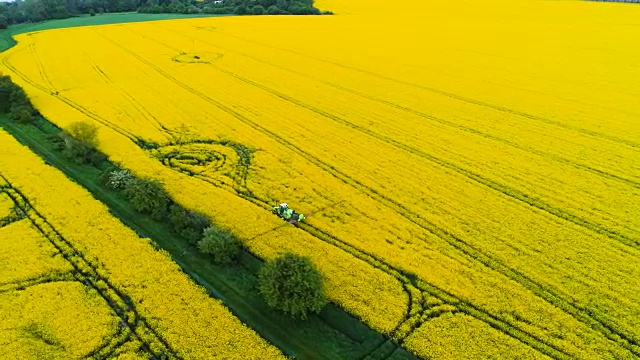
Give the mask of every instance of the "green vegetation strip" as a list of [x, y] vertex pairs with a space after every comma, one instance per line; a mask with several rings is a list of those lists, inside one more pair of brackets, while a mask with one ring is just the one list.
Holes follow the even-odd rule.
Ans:
[[209, 17], [224, 16], [225, 15], [205, 14], [159, 14], [137, 13], [120, 13], [100, 14], [95, 16], [83, 15], [65, 19], [44, 21], [45, 22], [19, 24], [10, 26], [6, 29], [0, 31], [0, 52], [6, 51], [16, 44], [13, 36], [24, 33], [36, 31], [85, 26], [138, 22], [178, 19]]
[[[269, 341], [291, 356], [302, 359], [351, 359], [376, 358], [380, 355], [377, 351], [380, 345], [387, 342], [387, 338], [368, 327], [333, 304], [328, 305], [318, 316], [312, 316], [306, 321], [292, 320], [268, 307], [257, 292], [257, 272], [262, 262], [247, 252], [242, 254], [240, 264], [232, 267], [217, 266], [180, 236], [175, 235], [169, 225], [157, 222], [133, 209], [127, 200], [117, 191], [103, 187], [100, 183], [101, 171], [111, 165], [105, 161], [100, 166], [80, 165], [73, 162], [56, 149], [55, 139], [61, 130], [44, 119], [37, 117], [34, 125], [14, 123], [3, 114], [0, 118], [0, 126], [46, 161], [63, 172], [71, 179], [91, 192], [95, 198], [107, 205], [112, 213], [141, 236], [151, 238], [157, 246], [169, 252], [176, 263], [199, 284], [205, 287], [213, 297], [220, 299], [243, 321]], [[384, 358], [391, 352], [391, 359], [415, 359], [403, 349], [393, 344], [391, 351], [385, 351]]]

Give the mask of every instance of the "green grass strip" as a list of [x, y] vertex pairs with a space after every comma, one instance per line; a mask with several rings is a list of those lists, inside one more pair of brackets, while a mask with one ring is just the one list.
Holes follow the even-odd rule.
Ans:
[[228, 15], [196, 14], [151, 14], [131, 12], [129, 13], [117, 13], [99, 14], [95, 16], [83, 15], [65, 19], [53, 20], [49, 20], [37, 23], [28, 23], [12, 25], [7, 29], [0, 30], [0, 52], [4, 52], [14, 46], [16, 42], [13, 38], [13, 36], [24, 33], [55, 29], [76, 27], [124, 23], [141, 22], [163, 20], [198, 18], [209, 17], [230, 16]]

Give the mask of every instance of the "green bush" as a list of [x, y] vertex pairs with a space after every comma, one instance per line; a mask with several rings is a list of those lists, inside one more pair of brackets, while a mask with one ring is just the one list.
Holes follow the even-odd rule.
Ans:
[[71, 124], [68, 128], [66, 132], [71, 136], [78, 141], [85, 143], [91, 147], [95, 148], [99, 145], [99, 141], [97, 136], [98, 132], [98, 128], [94, 124], [82, 121], [78, 121]]
[[83, 122], [75, 122], [70, 125], [67, 130], [61, 133], [60, 137], [63, 141], [62, 150], [64, 154], [78, 164], [83, 164], [88, 163], [96, 165], [105, 160], [107, 158], [95, 148], [100, 144], [97, 137], [98, 129], [94, 124]]
[[150, 214], [154, 220], [162, 220], [167, 214], [167, 209], [170, 203], [170, 200], [165, 191], [162, 185], [158, 180], [152, 179], [137, 179], [135, 178], [127, 182], [124, 189], [124, 193], [134, 209], [143, 213]]
[[93, 147], [86, 143], [76, 140], [65, 133], [61, 133], [61, 137], [63, 141], [63, 154], [78, 164], [87, 164], [98, 165], [106, 159], [106, 156], [98, 151]]
[[251, 10], [254, 15], [262, 15], [265, 13], [265, 9], [264, 7], [260, 5], [255, 5]]
[[11, 106], [10, 112], [9, 112], [11, 119], [17, 122], [22, 123], [33, 123], [35, 119], [33, 109], [27, 105]]
[[198, 212], [185, 209], [178, 205], [173, 205], [170, 207], [169, 220], [175, 233], [179, 234], [193, 244], [197, 243], [201, 239], [206, 228], [210, 227], [210, 221], [206, 216]]
[[110, 170], [105, 176], [104, 172], [100, 180], [103, 185], [115, 190], [121, 190], [125, 188], [128, 182], [134, 179], [133, 175], [129, 171], [124, 169], [120, 169], [116, 167], [110, 166], [109, 169]]
[[33, 107], [25, 91], [15, 83], [12, 83], [12, 90], [10, 96], [10, 101], [12, 106], [19, 106], [21, 105], [28, 106], [33, 109]]
[[0, 76], [0, 112], [5, 113], [9, 113], [10, 117], [15, 121], [25, 123], [33, 122], [36, 112], [24, 90], [14, 83], [9, 76]]
[[10, 97], [12, 89], [4, 83], [0, 82], [0, 112], [5, 113], [6, 113], [10, 110], [11, 106]]
[[101, 174], [98, 180], [101, 186], [110, 187], [109, 184], [113, 172], [121, 170], [119, 168], [111, 164], [109, 164], [105, 169], [101, 171]]
[[308, 258], [288, 253], [280, 257], [266, 262], [261, 269], [259, 276], [259, 290], [270, 307], [280, 310], [294, 318], [306, 319], [309, 313], [319, 313], [327, 302], [324, 292], [323, 280], [319, 271]]
[[199, 250], [203, 253], [211, 256], [214, 263], [222, 265], [227, 265], [236, 261], [241, 251], [241, 245], [234, 235], [225, 230], [214, 227], [209, 227], [204, 230], [202, 239], [198, 243]]

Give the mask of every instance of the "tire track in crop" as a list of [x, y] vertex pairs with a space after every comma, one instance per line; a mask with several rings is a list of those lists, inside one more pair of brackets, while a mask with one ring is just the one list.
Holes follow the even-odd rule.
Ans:
[[[60, 234], [56, 228], [37, 210], [23, 193], [15, 188], [7, 178], [0, 174], [0, 180], [4, 181], [9, 186], [2, 189], [12, 200], [17, 208], [21, 208], [31, 223], [55, 248], [72, 267], [75, 279], [91, 289], [95, 290], [121, 320], [121, 324], [127, 328], [141, 343], [144, 350], [155, 359], [163, 359], [168, 358], [181, 360], [177, 353], [159, 333], [144, 317], [139, 314], [133, 303], [128, 296], [120, 291], [106, 278], [99, 274], [96, 266], [86, 259], [83, 253], [76, 249], [72, 243]], [[150, 344], [143, 334], [154, 337], [154, 345]], [[133, 318], [129, 317], [129, 313], [133, 313]], [[161, 350], [153, 350], [160, 346]]]
[[[4, 66], [19, 77], [24, 81], [39, 90], [51, 95], [84, 115], [107, 127], [108, 127], [136, 143], [139, 143], [139, 138], [132, 133], [121, 127], [116, 124], [114, 124], [92, 112], [81, 105], [62, 95], [54, 88], [48, 88], [35, 81], [12, 65], [9, 61], [10, 57], [16, 53], [17, 51], [10, 55], [3, 57], [2, 61]], [[46, 83], [51, 81], [45, 80]], [[37, 58], [36, 61], [40, 62]]]
[[29, 50], [36, 63], [40, 76], [50, 90], [50, 94], [56, 96], [58, 92], [53, 85], [47, 75], [46, 70], [38, 55], [35, 48], [35, 42], [31, 42], [28, 47]]
[[102, 360], [106, 360], [112, 358], [114, 353], [122, 346], [131, 340], [131, 333], [127, 329], [122, 323], [118, 323], [116, 330], [113, 334], [107, 338], [97, 347], [89, 352], [89, 353], [82, 357], [83, 359]]
[[[66, 274], [50, 274], [41, 276], [35, 279], [31, 279], [7, 284], [0, 286], [0, 295], [11, 292], [22, 291], [41, 285], [56, 283], [79, 283], [86, 287], [85, 283], [77, 278], [79, 274], [75, 273], [72, 277], [64, 276]], [[96, 360], [107, 359], [108, 355], [99, 356], [100, 352], [112, 353], [129, 340], [131, 336], [126, 327], [119, 322], [115, 332], [100, 343], [96, 348], [80, 358], [85, 359], [91, 359]], [[69, 276], [73, 272], [67, 272]], [[119, 340], [115, 343], [112, 343], [114, 340]], [[124, 336], [122, 339], [118, 338]]]
[[[415, 288], [421, 291], [423, 302], [425, 295], [435, 297], [444, 304], [453, 306], [459, 311], [487, 324], [505, 334], [553, 358], [562, 358], [571, 357], [564, 350], [522, 329], [517, 326], [494, 315], [489, 311], [435, 285], [430, 284], [411, 273], [401, 269], [382, 259], [378, 259], [371, 253], [355, 247], [333, 235], [313, 225], [305, 223], [297, 223], [296, 226], [306, 231], [321, 240], [340, 248], [358, 258], [373, 259], [370, 263], [373, 267], [383, 269]], [[428, 319], [421, 319], [433, 308], [423, 303], [421, 310], [412, 317], [399, 324], [391, 335], [400, 345], [418, 328]], [[402, 333], [400, 337], [395, 337], [406, 323], [410, 323], [410, 330]]]
[[90, 65], [98, 76], [111, 88], [118, 92], [122, 96], [150, 123], [160, 132], [167, 136], [170, 131], [160, 122], [156, 116], [149, 112], [147, 108], [132, 96], [126, 90], [114, 83], [106, 73], [81, 49], [80, 51], [85, 59]]
[[[236, 51], [187, 34], [171, 31], [172, 34], [178, 34], [185, 37], [223, 50], [227, 52], [239, 55], [296, 75], [310, 79], [328, 86], [399, 110], [466, 132], [495, 141], [497, 141], [512, 147], [540, 156], [577, 167], [603, 177], [622, 182], [640, 189], [640, 182], [602, 170], [556, 155], [527, 146], [521, 145], [513, 141], [503, 138], [469, 127], [462, 125], [401, 105], [397, 103], [364, 93], [360, 91], [327, 81], [277, 64], [246, 53]], [[170, 31], [164, 27], [155, 23], [155, 27], [168, 31]]]
[[72, 276], [72, 272], [68, 272], [64, 273], [55, 273], [42, 275], [36, 278], [23, 280], [8, 283], [0, 284], [0, 294], [6, 293], [14, 291], [20, 291], [25, 290], [30, 287], [45, 284], [63, 282], [77, 282]]
[[292, 50], [266, 44], [220, 31], [216, 29], [216, 33], [250, 43], [277, 50], [294, 54], [298, 56], [326, 63], [353, 71], [361, 73], [395, 83], [420, 89], [467, 103], [491, 109], [523, 118], [542, 122], [591, 136], [604, 139], [629, 146], [635, 148], [640, 148], [640, 143], [631, 141], [611, 135], [605, 134], [571, 125], [544, 117], [486, 102], [466, 97], [438, 89], [410, 82], [397, 79], [367, 70], [343, 64], [330, 60], [305, 54]]
[[[570, 303], [516, 270], [510, 268], [498, 260], [490, 257], [451, 233], [438, 227], [418, 214], [411, 211], [403, 205], [387, 197], [376, 190], [350, 177], [333, 166], [317, 158], [291, 142], [251, 120], [232, 108], [186, 84], [139, 55], [115, 41], [100, 33], [98, 29], [94, 29], [98, 34], [110, 42], [185, 90], [206, 101], [291, 150], [313, 164], [324, 170], [340, 181], [359, 190], [373, 199], [393, 210], [401, 216], [426, 231], [442, 239], [471, 259], [479, 262], [490, 269], [502, 274], [518, 283], [551, 304], [561, 309], [579, 321], [599, 332], [614, 342], [619, 338], [625, 341], [624, 347], [640, 356], [640, 350], [635, 350], [632, 346], [638, 346], [637, 342], [630, 336], [617, 331], [603, 321], [592, 318], [588, 315], [591, 311], [586, 312], [576, 305]], [[555, 349], [564, 356], [568, 356], [562, 349]], [[538, 350], [544, 347], [530, 345]], [[554, 347], [546, 343], [545, 346]]]
[[88, 116], [104, 125], [113, 129], [114, 128], [123, 135], [128, 134], [127, 136], [132, 140], [137, 138], [134, 134], [109, 121], [104, 118], [99, 116], [76, 102], [64, 96], [60, 95], [58, 90], [56, 88], [52, 83], [44, 68], [42, 61], [35, 51], [34, 53], [35, 60], [41, 70], [41, 74], [45, 82], [49, 85], [49, 89], [52, 91], [52, 95], [66, 103], [82, 113], [87, 116]]
[[[4, 283], [0, 283], [0, 294], [15, 291], [19, 291], [39, 285], [60, 282], [78, 282], [86, 286], [86, 284], [78, 279], [79, 274], [74, 271], [59, 272], [55, 270], [51, 272], [34, 278]], [[126, 327], [119, 323], [115, 334], [101, 344], [82, 358], [91, 358], [95, 360], [102, 359], [107, 359], [109, 355], [101, 356], [97, 356], [102, 352], [109, 354], [113, 353], [122, 345], [130, 340], [131, 333], [126, 330]], [[125, 335], [117, 344], [111, 344], [111, 339], [119, 335]], [[14, 218], [4, 225], [8, 225], [26, 219], [26, 213], [24, 218]], [[7, 186], [0, 186], [0, 195], [11, 188]], [[58, 250], [55, 255], [65, 256]], [[18, 206], [17, 208], [14, 202], [14, 209], [20, 211]]]

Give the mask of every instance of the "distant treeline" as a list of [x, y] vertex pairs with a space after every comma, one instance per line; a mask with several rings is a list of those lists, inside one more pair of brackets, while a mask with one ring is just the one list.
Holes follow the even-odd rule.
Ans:
[[43, 21], [53, 19], [62, 19], [84, 14], [96, 15], [101, 13], [130, 12], [136, 11], [147, 13], [218, 14], [256, 15], [270, 14], [275, 15], [284, 15], [288, 14], [301, 15], [309, 14], [311, 15], [330, 14], [330, 12], [322, 12], [313, 6], [313, 0], [171, 0], [18, 0], [11, 2], [0, 2], [0, 30], [12, 24]]
[[329, 12], [322, 12], [313, 6], [313, 0], [207, 0], [203, 1], [181, 0], [145, 0], [146, 2], [138, 8], [138, 12], [153, 13], [191, 13], [250, 15], [311, 15], [332, 14]]

